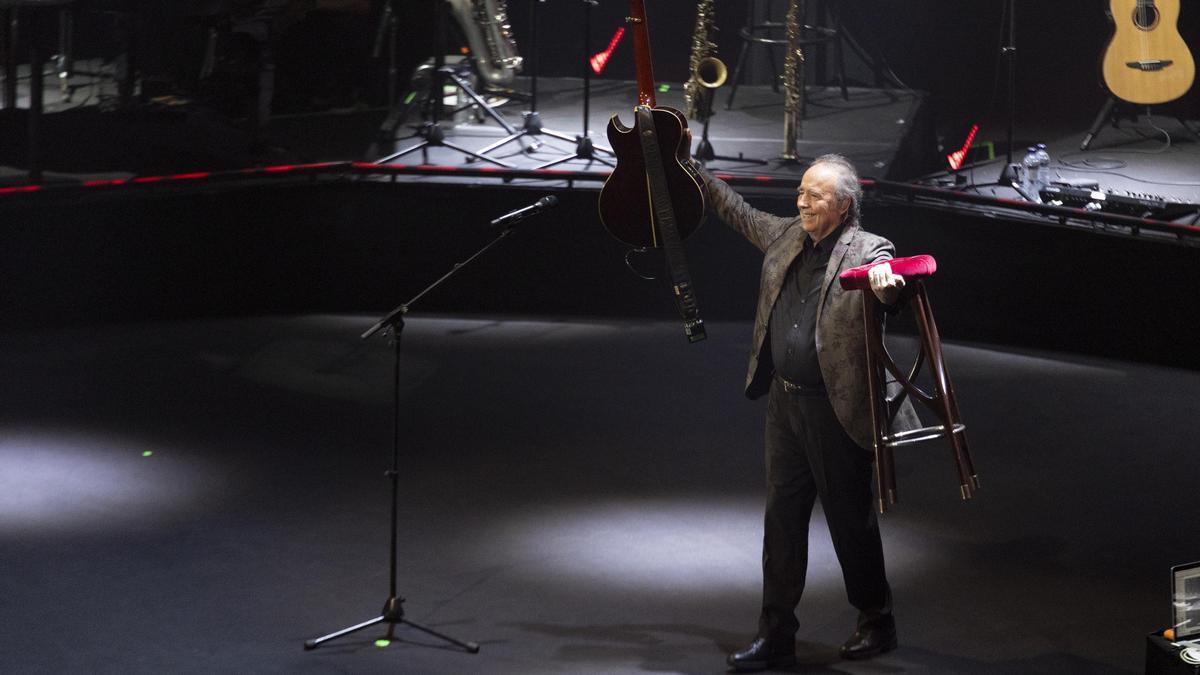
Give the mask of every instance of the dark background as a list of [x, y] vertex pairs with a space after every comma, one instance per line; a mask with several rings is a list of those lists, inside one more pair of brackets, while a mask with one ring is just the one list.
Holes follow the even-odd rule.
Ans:
[[[931, 104], [944, 124], [952, 126], [975, 121], [1001, 122], [1005, 110], [1003, 86], [996, 88], [1003, 13], [1008, 2], [1000, 0], [840, 0], [831, 4], [840, 8], [847, 33], [868, 52], [874, 48], [906, 86], [932, 93]], [[1106, 98], [1100, 76], [1099, 64], [1113, 29], [1105, 13], [1108, 3], [1097, 0], [1050, 2], [1016, 0], [1017, 88], [1017, 122], [1027, 125], [1082, 119], [1089, 122]], [[689, 0], [650, 0], [647, 4], [656, 79], [677, 84], [686, 79], [696, 3]], [[540, 73], [552, 76], [581, 76], [583, 3], [576, 0], [552, 0], [541, 4]], [[738, 29], [745, 23], [748, 3], [744, 0], [715, 0], [718, 54], [732, 69], [740, 44]], [[603, 49], [628, 12], [625, 0], [602, 0], [592, 13], [591, 54]], [[628, 33], [612, 56], [600, 79], [634, 79], [633, 51]], [[512, 0], [509, 11], [518, 47], [527, 52], [531, 1]], [[1200, 7], [1184, 1], [1179, 24], [1179, 31], [1193, 48], [1200, 39]], [[873, 86], [871, 71], [849, 49], [846, 60], [850, 79]], [[758, 1], [760, 15], [769, 3], [773, 19], [782, 19], [788, 4], [782, 0]], [[1178, 104], [1195, 116], [1198, 102], [1194, 90]], [[767, 84], [770, 72], [764, 61], [753, 73], [754, 81]], [[810, 13], [815, 13], [819, 1], [809, 0]]]
[[[928, 92], [941, 128], [954, 133], [973, 122], [985, 122], [984, 137], [998, 137], [1006, 119], [1006, 95], [1000, 57], [1006, 0], [837, 0], [829, 5], [840, 10], [847, 34], [866, 52], [878, 55], [905, 86]], [[1072, 122], [1087, 125], [1106, 98], [1098, 66], [1113, 31], [1102, 0], [1043, 2], [1016, 0], [1016, 123], [1027, 129]], [[386, 89], [386, 62], [372, 56], [383, 1], [372, 0], [367, 12], [357, 13], [314, 11], [286, 30], [279, 43], [276, 108], [295, 112], [309, 106], [383, 102]], [[530, 16], [535, 0], [509, 0], [508, 11], [519, 52], [528, 60], [538, 54], [540, 75], [581, 77], [584, 51], [584, 3], [579, 0], [541, 1], [538, 45], [530, 41]], [[143, 63], [153, 71], [167, 71], [185, 89], [195, 85], [205, 28], [219, 19], [195, 12], [206, 3], [183, 3], [174, 13], [160, 9], [143, 19], [160, 27], [146, 33], [139, 48]], [[656, 78], [661, 84], [685, 81], [695, 17], [695, 0], [651, 0], [647, 5]], [[399, 16], [398, 63], [402, 88], [415, 65], [434, 53], [436, 4], [427, 0], [393, 0]], [[715, 0], [718, 54], [733, 69], [740, 44], [738, 29], [747, 21], [747, 0]], [[114, 53], [115, 12], [83, 12], [77, 35], [79, 56]], [[589, 55], [604, 49], [628, 12], [625, 0], [600, 0], [592, 11]], [[599, 80], [633, 80], [632, 40], [626, 33]], [[1178, 30], [1193, 49], [1200, 40], [1200, 7], [1184, 1]], [[849, 79], [860, 84], [875, 85], [872, 72], [852, 48], [846, 51]], [[771, 81], [771, 71], [759, 47], [746, 82], [764, 84]], [[1200, 114], [1200, 98], [1193, 91], [1168, 108], [1193, 119]], [[757, 0], [757, 15], [781, 19], [788, 4], [783, 0]], [[449, 53], [462, 41], [452, 28]], [[828, 73], [809, 72], [813, 82], [826, 81]], [[809, 0], [811, 16], [821, 3]]]
[[[360, 311], [379, 314], [407, 300], [495, 236], [486, 223], [497, 214], [531, 203], [545, 192], [502, 187], [338, 181], [171, 194], [8, 200], [0, 204], [6, 235], [0, 254], [0, 325], [17, 330], [163, 318]], [[1037, 347], [1200, 368], [1200, 351], [1191, 348], [1194, 331], [1194, 248], [990, 218], [882, 204], [864, 211], [870, 229], [894, 241], [900, 255], [933, 254], [940, 268], [928, 287], [944, 339]], [[598, 220], [594, 191], [559, 191], [560, 206], [522, 224], [512, 236], [413, 307], [415, 315], [451, 313], [670, 319], [677, 315], [664, 283], [642, 280], [624, 266], [625, 246], [608, 235]], [[709, 321], [747, 321], [753, 316], [761, 254], [713, 217], [686, 241], [702, 316]], [[756, 198], [751, 203], [778, 214], [795, 209], [789, 198]], [[652, 273], [663, 268], [662, 258], [647, 258], [638, 265]], [[890, 326], [899, 333], [912, 331], [906, 317]]]

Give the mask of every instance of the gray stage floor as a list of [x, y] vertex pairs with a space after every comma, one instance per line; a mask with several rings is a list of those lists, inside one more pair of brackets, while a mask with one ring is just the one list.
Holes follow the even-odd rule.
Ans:
[[[807, 91], [807, 108], [797, 143], [798, 156], [812, 158], [832, 151], [849, 156], [863, 175], [883, 177], [889, 174], [905, 139], [921, 112], [924, 95], [910, 91], [861, 88], [849, 88], [845, 99], [837, 87], [810, 87]], [[767, 86], [743, 86], [738, 89], [732, 110], [725, 110], [729, 87], [718, 90], [708, 137], [717, 155], [728, 157], [711, 161], [708, 166], [723, 171], [777, 176], [799, 175], [804, 165], [779, 159], [783, 149], [783, 95]], [[513, 141], [488, 155], [521, 168], [532, 168], [573, 156], [576, 144], [558, 136], [573, 138], [584, 130], [583, 83], [580, 78], [542, 78], [539, 82], [538, 110], [543, 126], [560, 136], [541, 134], [530, 137], [535, 142]], [[606, 129], [610, 117], [616, 114], [625, 126], [633, 123], [632, 109], [637, 97], [636, 82], [603, 80], [592, 82], [587, 128], [597, 146], [607, 146]], [[476, 119], [464, 112], [458, 124], [448, 123], [447, 140], [471, 150], [483, 149], [507, 135], [492, 118]], [[429, 163], [451, 166], [462, 164], [467, 156], [447, 148], [431, 148], [426, 156]], [[598, 151], [599, 162], [573, 159], [554, 166], [566, 169], [608, 171], [609, 154]], [[682, 86], [676, 83], [657, 95], [657, 105], [685, 109]], [[499, 108], [508, 122], [520, 130], [526, 105], [512, 101]], [[695, 151], [704, 127], [699, 121], [689, 121]], [[418, 151], [396, 162], [418, 163]], [[411, 148], [413, 143], [398, 142], [397, 151]], [[527, 89], [529, 84], [522, 78], [517, 87]], [[762, 164], [737, 158], [760, 159]]]
[[[676, 323], [417, 316], [404, 334], [399, 580], [409, 618], [482, 645], [479, 655], [462, 654], [408, 627], [384, 648], [374, 628], [305, 653], [302, 641], [375, 616], [387, 595], [391, 351], [383, 341], [360, 342], [371, 316], [299, 316], [155, 323], [0, 335], [0, 589], [4, 618], [0, 660], [6, 672], [102, 672], [711, 673], [724, 671], [723, 655], [751, 638], [756, 616], [762, 488], [761, 405], [740, 395], [749, 324], [714, 323], [707, 342], [687, 346]], [[960, 502], [948, 451], [934, 444], [898, 456], [900, 502], [882, 524], [899, 621], [901, 649], [868, 664], [839, 663], [835, 650], [854, 624], [822, 519], [814, 516], [809, 590], [800, 608], [802, 673], [1122, 673], [1140, 670], [1146, 634], [1168, 622], [1168, 566], [1198, 558], [1194, 420], [1200, 373], [952, 343], [946, 349], [984, 488], [973, 502]]]

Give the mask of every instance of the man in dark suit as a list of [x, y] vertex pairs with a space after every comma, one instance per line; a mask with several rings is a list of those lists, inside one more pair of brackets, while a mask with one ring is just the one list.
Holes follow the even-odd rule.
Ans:
[[[862, 191], [853, 165], [841, 155], [825, 155], [815, 160], [803, 176], [797, 197], [798, 217], [783, 218], [754, 209], [725, 183], [702, 171], [715, 212], [765, 254], [745, 394], [754, 399], [769, 394], [765, 440], [768, 491], [763, 543], [763, 601], [756, 640], [748, 648], [730, 655], [727, 663], [739, 670], [758, 670], [795, 664], [796, 607], [803, 591], [807, 564], [808, 522], [816, 498], [821, 500], [850, 601], [859, 611], [858, 628], [840, 649], [844, 659], [866, 658], [894, 649], [897, 643], [890, 588], [886, 579], [881, 541], [872, 501], [872, 426], [868, 395], [865, 337], [860, 291], [844, 291], [836, 281], [840, 272], [860, 265], [891, 260], [895, 249], [889, 241], [861, 230], [859, 222]], [[884, 304], [893, 306], [905, 281], [883, 263], [870, 270], [871, 289]], [[917, 427], [917, 417], [907, 400], [893, 423], [897, 431]]]

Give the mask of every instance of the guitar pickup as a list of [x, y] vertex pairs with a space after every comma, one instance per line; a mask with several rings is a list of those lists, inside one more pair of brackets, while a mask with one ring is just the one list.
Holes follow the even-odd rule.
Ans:
[[1146, 72], [1155, 71], [1160, 71], [1173, 64], [1173, 60], [1143, 60], [1141, 61], [1132, 61], [1125, 64], [1129, 68]]

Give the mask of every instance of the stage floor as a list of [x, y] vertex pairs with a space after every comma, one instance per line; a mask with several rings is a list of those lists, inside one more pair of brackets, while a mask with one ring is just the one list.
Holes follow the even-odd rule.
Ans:
[[[932, 128], [919, 128], [925, 123], [924, 97], [920, 92], [849, 87], [845, 99], [837, 87], [809, 87], [806, 113], [795, 149], [800, 157], [809, 159], [834, 151], [848, 156], [864, 176], [907, 178], [906, 169], [932, 157], [934, 152]], [[716, 154], [728, 158], [711, 160], [708, 165], [715, 170], [779, 177], [799, 176], [806, 164], [783, 160], [783, 96], [767, 86], [743, 86], [738, 89], [732, 110], [725, 110], [729, 87], [718, 90], [708, 137]], [[583, 132], [583, 81], [577, 78], [539, 79], [538, 111], [543, 126], [571, 139]], [[626, 126], [633, 124], [632, 108], [637, 95], [635, 82], [605, 80], [592, 83], [587, 128], [596, 145], [607, 146], [606, 129], [610, 117], [616, 114]], [[516, 140], [488, 155], [524, 170], [575, 156], [576, 144], [541, 133], [533, 138], [544, 145]], [[454, 126], [447, 138], [470, 150], [478, 150], [507, 135], [490, 117], [481, 125], [465, 114], [464, 123]], [[463, 154], [444, 147], [431, 149], [421, 163], [458, 165], [469, 159]], [[598, 162], [572, 158], [556, 167], [607, 172], [612, 156], [601, 151]], [[684, 110], [683, 87], [677, 84], [656, 96], [658, 105]], [[499, 108], [510, 123], [521, 129], [525, 104], [513, 101]], [[913, 152], [904, 143], [920, 143], [909, 134], [925, 132], [923, 158], [904, 155]], [[690, 120], [694, 151], [698, 147], [704, 125]], [[399, 141], [396, 150], [410, 149], [414, 143]], [[398, 162], [417, 163], [417, 152]], [[529, 88], [521, 77], [517, 88]]]
[[[759, 595], [763, 405], [740, 394], [749, 324], [714, 322], [707, 341], [687, 346], [675, 322], [575, 321], [515, 317], [413, 316], [405, 331], [402, 367], [398, 585], [409, 618], [483, 647], [471, 656], [405, 626], [388, 647], [375, 646], [384, 629], [372, 628], [305, 653], [303, 641], [376, 616], [387, 595], [392, 352], [382, 339], [359, 340], [373, 316], [326, 315], [170, 322], [3, 334], [0, 347], [6, 385], [0, 394], [0, 590], [7, 614], [0, 658], [10, 672], [96, 672], [713, 673], [753, 635]], [[799, 610], [802, 673], [1139, 673], [1145, 636], [1169, 620], [1168, 566], [1196, 559], [1194, 480], [1199, 468], [1187, 419], [1200, 395], [1200, 375], [1194, 372], [966, 344], [946, 348], [983, 487], [974, 501], [960, 502], [950, 456], [936, 444], [897, 455], [901, 502], [881, 520], [902, 646], [871, 663], [840, 663], [835, 650], [854, 624], [822, 517], [813, 517], [809, 588]]]

